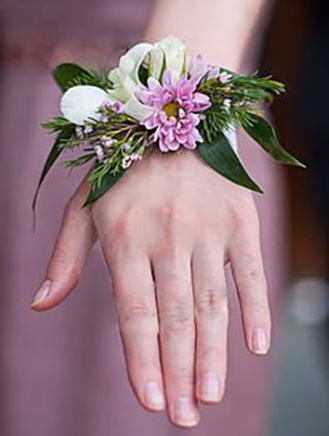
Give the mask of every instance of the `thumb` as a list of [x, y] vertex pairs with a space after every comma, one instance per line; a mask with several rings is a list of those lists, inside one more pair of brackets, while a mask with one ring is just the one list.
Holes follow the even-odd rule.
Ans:
[[96, 239], [96, 232], [92, 220], [90, 210], [82, 207], [89, 188], [87, 182], [83, 182], [74, 196], [68, 204], [64, 213], [60, 230], [56, 242], [47, 270], [45, 281], [35, 294], [31, 304], [32, 309], [38, 311], [43, 311], [54, 307], [64, 300], [72, 289], [76, 286], [90, 251]]

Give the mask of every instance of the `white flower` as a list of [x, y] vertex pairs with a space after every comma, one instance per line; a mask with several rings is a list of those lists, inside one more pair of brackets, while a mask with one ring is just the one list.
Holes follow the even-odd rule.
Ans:
[[150, 75], [158, 80], [159, 80], [163, 69], [164, 59], [164, 53], [162, 49], [160, 49], [156, 44], [152, 49], [150, 53], [150, 64], [149, 68], [150, 72]]
[[114, 101], [118, 100], [124, 103], [122, 111], [141, 122], [153, 114], [153, 109], [139, 102], [135, 95], [135, 91], [141, 83], [139, 77], [139, 71], [142, 64], [148, 54], [150, 55], [149, 60], [149, 71], [151, 76], [159, 78], [165, 64], [171, 70], [174, 82], [178, 80], [182, 73], [184, 68], [186, 47], [180, 40], [172, 36], [170, 36], [153, 45], [148, 43], [144, 43], [138, 44], [130, 49], [127, 53], [120, 58], [119, 66], [110, 72], [109, 78], [113, 84], [114, 89], [108, 91], [109, 98]]
[[158, 43], [154, 45], [147, 43], [138, 44], [133, 47], [125, 54], [120, 58], [118, 67], [112, 70], [109, 74], [109, 78], [113, 85], [113, 89], [105, 90], [94, 86], [84, 85], [75, 86], [66, 91], [61, 100], [61, 110], [65, 118], [77, 125], [83, 126], [86, 121], [91, 118], [100, 120], [102, 115], [97, 112], [101, 105], [107, 102], [112, 103], [121, 102], [123, 112], [140, 122], [151, 116], [154, 112], [154, 108], [143, 104], [136, 97], [135, 92], [141, 84], [139, 77], [140, 68], [147, 55], [149, 54], [149, 72], [151, 76], [159, 78], [164, 66], [170, 70], [174, 81], [178, 80], [183, 72], [185, 61], [185, 55], [186, 49], [184, 44], [178, 39], [172, 36], [169, 36]]
[[66, 91], [63, 96], [60, 105], [62, 113], [66, 119], [75, 124], [80, 126], [84, 125], [85, 121], [91, 118], [99, 119], [101, 116], [97, 111], [102, 104], [108, 99], [107, 93], [100, 88], [94, 86], [82, 85], [75, 86]]
[[[177, 38], [173, 36], [168, 36], [156, 44], [155, 45], [155, 50], [160, 49], [163, 53], [166, 66], [171, 71], [174, 82], [178, 81], [182, 74], [184, 69], [186, 52], [186, 46]], [[160, 62], [161, 56], [155, 51], [153, 54], [153, 63]], [[153, 68], [155, 71], [159, 71], [159, 65], [157, 65], [157, 69], [154, 65]]]
[[130, 155], [125, 155], [127, 156], [124, 156], [121, 162], [121, 167], [124, 169], [126, 169], [130, 167], [132, 163], [132, 160]]
[[147, 54], [151, 51], [153, 46], [147, 43], [142, 43], [134, 46], [124, 55], [120, 58], [119, 67], [112, 70], [109, 74], [109, 78], [113, 85], [114, 89], [108, 91], [109, 98], [113, 101], [121, 101], [123, 103], [123, 112], [131, 116], [139, 121], [141, 121], [148, 117], [153, 113], [154, 110], [140, 103], [136, 98], [134, 94], [135, 90], [141, 83], [139, 77], [139, 70]]

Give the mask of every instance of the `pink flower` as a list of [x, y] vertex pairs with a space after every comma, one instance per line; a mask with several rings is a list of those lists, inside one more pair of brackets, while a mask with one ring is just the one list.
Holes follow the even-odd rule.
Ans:
[[197, 86], [200, 80], [206, 72], [206, 71], [199, 57], [190, 66], [187, 73], [182, 76], [177, 83], [173, 82], [171, 73], [168, 69], [163, 73], [162, 83], [152, 77], [148, 78], [147, 87], [140, 86], [137, 95], [142, 103], [155, 109], [154, 113], [148, 118], [143, 123], [148, 130], [155, 129], [154, 136], [154, 140], [158, 141], [160, 150], [164, 152], [171, 150], [178, 150], [181, 145], [188, 149], [195, 149], [198, 142], [202, 142], [203, 140], [197, 128], [200, 121], [200, 117], [197, 113], [203, 111], [208, 108], [211, 104], [208, 96], [197, 91]]
[[122, 113], [123, 113], [123, 103], [120, 101], [116, 101], [113, 106], [114, 112], [119, 114]]

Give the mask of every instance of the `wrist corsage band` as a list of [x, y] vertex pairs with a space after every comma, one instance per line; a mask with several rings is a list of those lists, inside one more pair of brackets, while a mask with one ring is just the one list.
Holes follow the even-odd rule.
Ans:
[[85, 205], [91, 204], [113, 186], [116, 181], [151, 149], [157, 149], [163, 153], [174, 152], [182, 148], [196, 151], [205, 162], [220, 174], [233, 182], [256, 192], [262, 192], [259, 186], [250, 178], [239, 159], [236, 148], [230, 140], [230, 132], [241, 126], [270, 156], [280, 163], [305, 166], [282, 148], [270, 123], [263, 117], [261, 107], [265, 103], [271, 103], [273, 97], [284, 92], [284, 84], [267, 77], [258, 77], [254, 74], [245, 76], [205, 63], [200, 55], [187, 58], [185, 45], [175, 37], [170, 36], [155, 44], [143, 43], [136, 45], [120, 58], [119, 66], [103, 74], [68, 63], [60, 65], [53, 71], [54, 79], [64, 93], [61, 100], [61, 115], [44, 124], [45, 131], [57, 133], [57, 137], [44, 166], [33, 202], [34, 209], [40, 187], [49, 170], [63, 151], [77, 149], [82, 154], [64, 163], [69, 168], [79, 167], [91, 161], [93, 165], [88, 177], [91, 187]]

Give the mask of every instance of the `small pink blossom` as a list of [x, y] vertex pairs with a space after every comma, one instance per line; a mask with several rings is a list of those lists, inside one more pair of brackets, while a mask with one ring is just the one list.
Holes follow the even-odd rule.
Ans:
[[211, 69], [209, 70], [207, 74], [207, 78], [210, 79], [218, 78], [220, 73], [219, 72], [219, 68], [217, 67], [211, 67]]
[[154, 113], [148, 118], [143, 123], [148, 130], [155, 129], [154, 136], [154, 140], [158, 141], [160, 150], [164, 152], [178, 150], [181, 145], [188, 149], [195, 149], [198, 142], [202, 142], [203, 140], [197, 128], [200, 121], [200, 115], [197, 113], [208, 109], [211, 104], [208, 96], [197, 91], [197, 85], [206, 72], [208, 67], [203, 64], [201, 58], [197, 56], [189, 66], [189, 71], [181, 77], [177, 83], [174, 83], [171, 72], [167, 69], [163, 74], [162, 83], [152, 77], [148, 78], [147, 87], [140, 86], [137, 94], [142, 103], [155, 109]]
[[131, 160], [134, 161], [138, 161], [142, 160], [142, 156], [137, 153], [132, 153], [131, 156]]
[[113, 106], [113, 108], [114, 112], [119, 114], [123, 112], [123, 103], [120, 101], [116, 101]]

